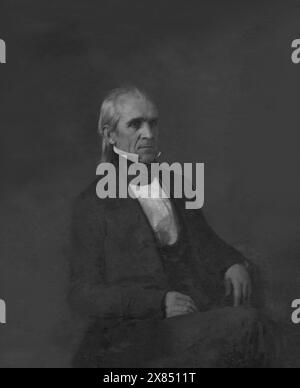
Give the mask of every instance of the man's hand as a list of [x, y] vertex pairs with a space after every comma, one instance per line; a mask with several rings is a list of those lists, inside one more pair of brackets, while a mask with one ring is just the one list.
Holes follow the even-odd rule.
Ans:
[[179, 315], [183, 315], [191, 313], [197, 312], [198, 310], [194, 302], [191, 297], [187, 296], [178, 292], [172, 291], [167, 293], [165, 299], [166, 317], [169, 318], [174, 317]]
[[234, 307], [238, 307], [242, 304], [246, 304], [250, 302], [252, 291], [252, 283], [249, 275], [247, 270], [245, 266], [240, 264], [236, 264], [229, 268], [225, 275], [225, 282], [226, 296], [229, 296], [233, 289], [234, 301]]

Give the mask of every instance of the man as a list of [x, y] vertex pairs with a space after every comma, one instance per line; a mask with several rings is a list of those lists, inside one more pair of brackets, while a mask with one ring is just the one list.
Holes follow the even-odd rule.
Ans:
[[[91, 325], [73, 361], [74, 367], [217, 367], [260, 366], [264, 356], [263, 345], [263, 331], [255, 310], [248, 307], [252, 291], [252, 286], [245, 259], [235, 250], [222, 241], [208, 225], [201, 210], [185, 210], [183, 199], [171, 198], [114, 198], [99, 199], [96, 193], [97, 179], [76, 201], [73, 214], [71, 269], [72, 278], [71, 301], [74, 308], [91, 320]], [[129, 164], [136, 160], [149, 167], [158, 157], [158, 110], [148, 96], [136, 88], [121, 88], [111, 92], [102, 104], [98, 130], [102, 137], [102, 161], [119, 166], [119, 158], [126, 158]], [[147, 189], [156, 190], [162, 183], [158, 180], [148, 182]], [[232, 307], [225, 306], [225, 297], [232, 295]], [[129, 182], [132, 191], [137, 192], [136, 187]]]

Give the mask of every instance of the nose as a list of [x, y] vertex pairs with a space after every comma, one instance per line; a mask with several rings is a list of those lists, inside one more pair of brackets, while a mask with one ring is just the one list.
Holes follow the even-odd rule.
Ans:
[[142, 127], [141, 130], [142, 130], [141, 137], [144, 139], [152, 139], [154, 138], [154, 134], [152, 129], [150, 125], [148, 124], [150, 123], [145, 122]]

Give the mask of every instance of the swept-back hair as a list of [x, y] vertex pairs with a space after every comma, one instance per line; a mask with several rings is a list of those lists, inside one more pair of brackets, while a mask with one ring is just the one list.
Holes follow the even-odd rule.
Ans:
[[116, 108], [118, 99], [125, 95], [134, 95], [141, 96], [145, 98], [150, 101], [152, 101], [146, 93], [138, 88], [134, 86], [125, 86], [127, 87], [122, 87], [111, 90], [106, 96], [101, 106], [99, 119], [98, 126], [98, 132], [102, 139], [102, 145], [101, 162], [111, 162], [113, 151], [113, 145], [109, 143], [109, 142], [105, 135], [105, 129], [109, 133], [115, 131], [117, 127], [120, 118]]

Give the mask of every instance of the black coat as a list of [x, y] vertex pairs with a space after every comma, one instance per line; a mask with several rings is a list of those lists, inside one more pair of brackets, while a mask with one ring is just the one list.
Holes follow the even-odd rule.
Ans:
[[[99, 199], [96, 194], [96, 181], [78, 197], [74, 205], [72, 225], [72, 247], [70, 260], [71, 268], [71, 290], [70, 297], [72, 305], [80, 314], [92, 319], [96, 322], [94, 333], [98, 346], [108, 349], [111, 344], [107, 343], [107, 334], [117, 326], [122, 334], [122, 326], [132, 321], [159, 320], [164, 318], [163, 304], [166, 293], [174, 290], [174, 283], [172, 286], [154, 233], [137, 199]], [[191, 284], [190, 289], [181, 290], [179, 284], [175, 291], [184, 292], [192, 297], [201, 311], [206, 311], [218, 304], [224, 292], [223, 283], [225, 272], [231, 265], [245, 261], [241, 255], [217, 236], [205, 220], [202, 210], [186, 210], [184, 200], [171, 198], [171, 202], [180, 224], [180, 234], [184, 233], [189, 247], [189, 256], [185, 261], [186, 270], [184, 273], [186, 284]], [[90, 352], [83, 343], [84, 353]], [[93, 343], [90, 330], [89, 341]]]

